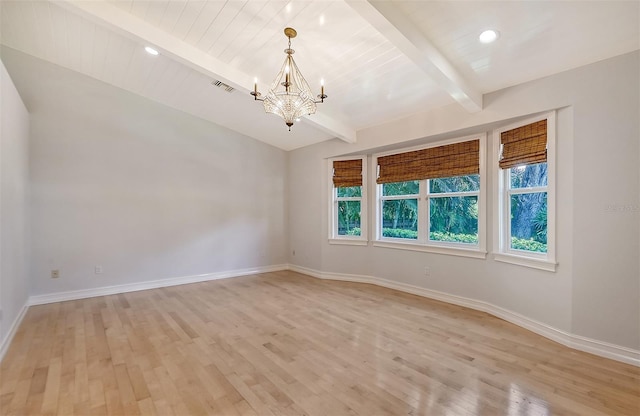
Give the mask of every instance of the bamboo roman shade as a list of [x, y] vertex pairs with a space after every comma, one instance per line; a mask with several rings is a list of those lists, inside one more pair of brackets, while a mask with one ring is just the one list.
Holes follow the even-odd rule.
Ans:
[[500, 168], [506, 169], [525, 164], [533, 164], [547, 162], [547, 119], [510, 130], [501, 133], [502, 154], [499, 163]]
[[377, 184], [437, 178], [475, 174], [479, 174], [479, 139], [442, 146], [386, 156], [378, 157], [379, 174]]
[[362, 159], [356, 159], [354, 160], [333, 161], [333, 181], [334, 187], [343, 187], [362, 186]]

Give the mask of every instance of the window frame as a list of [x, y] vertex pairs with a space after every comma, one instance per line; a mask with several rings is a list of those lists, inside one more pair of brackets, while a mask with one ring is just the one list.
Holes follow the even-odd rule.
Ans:
[[[486, 169], [486, 151], [487, 133], [481, 133], [468, 136], [453, 138], [415, 147], [405, 148], [374, 154], [372, 158], [371, 172], [377, 172], [378, 158], [384, 156], [442, 146], [468, 141], [479, 140], [479, 164], [480, 188], [477, 192], [478, 202], [478, 244], [459, 243], [430, 240], [430, 199], [435, 198], [459, 196], [468, 196], [469, 192], [440, 193], [430, 193], [427, 179], [419, 180], [419, 194], [383, 197], [382, 192], [383, 184], [376, 184], [375, 221], [373, 246], [379, 247], [417, 251], [484, 259], [487, 253], [486, 248], [486, 198], [487, 192]], [[418, 236], [417, 240], [388, 237], [382, 237], [382, 213], [383, 201], [394, 199], [418, 199]], [[476, 190], [469, 193], [476, 195]]]
[[[494, 157], [493, 164], [494, 200], [498, 207], [494, 211], [494, 230], [495, 234], [493, 256], [496, 261], [508, 263], [548, 271], [555, 272], [557, 264], [556, 255], [556, 112], [552, 111], [494, 129], [493, 134]], [[501, 146], [501, 133], [510, 130], [547, 119], [547, 186], [511, 189], [510, 169], [501, 169], [499, 165]], [[510, 216], [511, 204], [510, 199], [512, 195], [530, 193], [547, 192], [547, 253], [542, 253], [511, 249], [511, 225]]]
[[[367, 177], [368, 166], [367, 165], [367, 156], [345, 156], [343, 157], [337, 157], [328, 159], [328, 186], [330, 198], [329, 199], [329, 228], [328, 232], [330, 244], [357, 245], [368, 245], [368, 218], [367, 213], [368, 209], [367, 190], [368, 186]], [[333, 161], [357, 160], [362, 160], [362, 176], [361, 197], [338, 197], [336, 188], [333, 183]], [[341, 201], [360, 201], [360, 222], [361, 236], [343, 235], [338, 235], [338, 203]]]

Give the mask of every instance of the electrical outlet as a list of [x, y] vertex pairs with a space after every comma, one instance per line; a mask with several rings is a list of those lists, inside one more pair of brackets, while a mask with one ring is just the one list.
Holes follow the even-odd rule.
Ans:
[[103, 272], [103, 267], [98, 265], [96, 265], [94, 270], [95, 272], [95, 274], [102, 274]]
[[51, 271], [51, 278], [59, 278], [60, 276], [60, 271], [56, 269], [52, 270]]
[[430, 276], [431, 270], [430, 272], [430, 267], [424, 267], [424, 275], [426, 276]]

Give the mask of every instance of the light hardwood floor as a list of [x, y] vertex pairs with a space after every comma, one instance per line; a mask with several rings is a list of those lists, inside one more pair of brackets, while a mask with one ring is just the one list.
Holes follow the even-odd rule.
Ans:
[[567, 348], [487, 314], [370, 285], [316, 280], [293, 272], [279, 272], [31, 307], [0, 367], [0, 414], [121, 415], [149, 414], [294, 415], [497, 415], [593, 414], [640, 415], [640, 369]]

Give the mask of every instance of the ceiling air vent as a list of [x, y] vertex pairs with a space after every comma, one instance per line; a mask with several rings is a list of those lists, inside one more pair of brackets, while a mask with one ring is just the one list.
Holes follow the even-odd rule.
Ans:
[[218, 80], [213, 80], [212, 83], [212, 85], [225, 90], [226, 92], [230, 93], [236, 90], [232, 87]]

